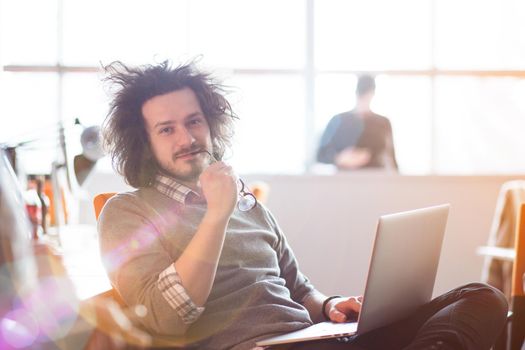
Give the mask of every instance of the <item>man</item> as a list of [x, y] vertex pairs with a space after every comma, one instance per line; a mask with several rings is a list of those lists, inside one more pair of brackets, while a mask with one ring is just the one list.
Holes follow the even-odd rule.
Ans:
[[372, 112], [370, 105], [375, 93], [375, 78], [369, 75], [363, 75], [358, 78], [356, 89], [356, 105], [353, 110], [336, 115], [329, 122], [322, 136], [317, 156], [318, 161], [335, 165], [341, 170], [352, 170], [364, 168], [380, 168], [397, 170], [398, 166], [395, 155], [391, 125], [389, 120], [385, 117]]
[[[105, 206], [99, 219], [101, 249], [112, 284], [129, 306], [144, 305], [149, 312], [140, 322], [153, 335], [172, 336], [173, 344], [201, 349], [251, 349], [259, 339], [304, 328], [327, 318], [335, 322], [344, 322], [355, 318], [360, 309], [361, 299], [357, 297], [327, 297], [318, 291], [299, 270], [294, 256], [275, 220], [268, 210], [260, 204], [247, 211], [237, 209], [238, 180], [232, 168], [221, 160], [230, 139], [235, 115], [217, 83], [190, 64], [172, 68], [167, 61], [157, 65], [132, 68], [117, 62], [107, 67], [109, 81], [117, 87], [109, 114], [104, 124], [104, 138], [116, 168], [136, 190], [116, 195]], [[353, 339], [349, 345], [331, 341], [295, 345], [293, 349], [342, 347], [349, 349], [421, 349], [439, 345], [443, 349], [488, 349], [501, 329], [505, 320], [507, 305], [500, 293], [484, 285], [474, 284], [453, 291], [430, 303], [408, 319]], [[469, 325], [462, 324], [468, 318]]]

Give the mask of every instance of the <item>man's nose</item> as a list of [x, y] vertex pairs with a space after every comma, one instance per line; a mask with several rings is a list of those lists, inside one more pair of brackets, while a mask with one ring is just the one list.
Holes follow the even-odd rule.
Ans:
[[193, 144], [195, 141], [195, 139], [193, 135], [188, 129], [184, 128], [183, 128], [181, 129], [180, 129], [178, 134], [177, 137], [177, 144], [180, 146], [185, 146]]

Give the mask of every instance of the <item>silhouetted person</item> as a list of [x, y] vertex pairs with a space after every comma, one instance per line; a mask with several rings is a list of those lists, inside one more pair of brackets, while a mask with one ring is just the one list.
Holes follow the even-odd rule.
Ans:
[[391, 124], [387, 118], [371, 111], [370, 105], [375, 93], [375, 78], [369, 75], [364, 75], [359, 77], [356, 90], [357, 101], [354, 109], [334, 116], [328, 124], [322, 136], [317, 158], [319, 162], [337, 165], [339, 170], [350, 170], [364, 168], [371, 168], [398, 169], [394, 148]]

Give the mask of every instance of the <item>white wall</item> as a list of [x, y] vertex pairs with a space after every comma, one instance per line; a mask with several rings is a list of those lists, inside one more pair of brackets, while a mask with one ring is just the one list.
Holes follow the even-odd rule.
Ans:
[[[246, 182], [261, 180], [269, 184], [270, 188], [267, 206], [272, 210], [295, 252], [303, 272], [308, 275], [318, 288], [327, 294], [362, 294], [378, 215], [444, 203], [451, 203], [451, 209], [434, 293], [441, 293], [460, 284], [480, 279], [483, 259], [475, 253], [477, 247], [486, 243], [499, 189], [503, 182], [518, 177], [506, 176], [406, 176], [378, 173], [348, 173], [328, 176], [316, 175], [295, 176], [257, 175], [243, 176]], [[119, 191], [126, 188], [120, 179], [114, 175], [98, 173], [88, 179], [87, 188], [90, 194], [107, 191]], [[90, 201], [81, 204], [80, 223], [94, 223], [93, 210]]]

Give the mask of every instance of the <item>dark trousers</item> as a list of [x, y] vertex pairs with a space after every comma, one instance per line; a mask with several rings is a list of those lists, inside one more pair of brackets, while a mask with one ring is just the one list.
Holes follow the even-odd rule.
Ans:
[[509, 304], [503, 294], [494, 288], [480, 283], [473, 283], [452, 290], [434, 299], [409, 317], [389, 325], [352, 338], [345, 343], [334, 340], [328, 340], [299, 343], [289, 346], [275, 346], [270, 349], [308, 350], [312, 349], [381, 350], [389, 349], [418, 350], [426, 349], [431, 350], [445, 349], [486, 350], [490, 349], [501, 332], [505, 324]]

